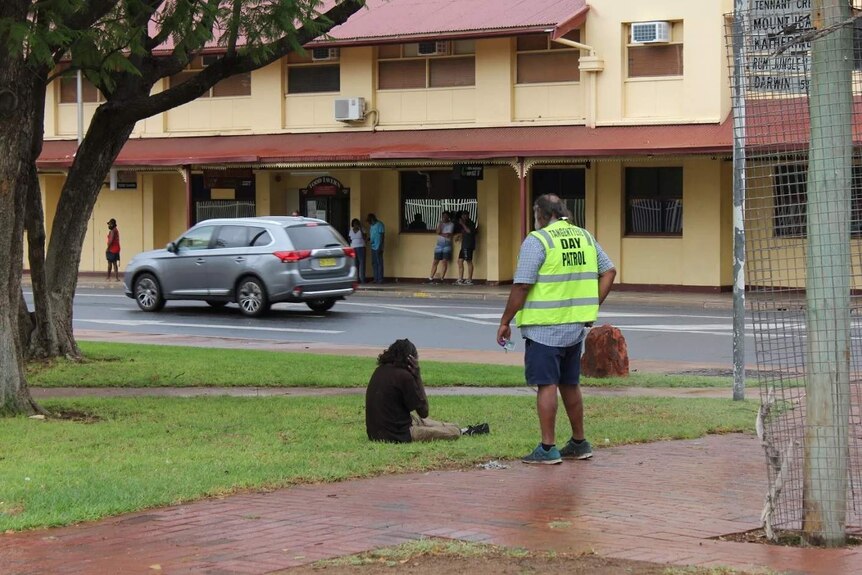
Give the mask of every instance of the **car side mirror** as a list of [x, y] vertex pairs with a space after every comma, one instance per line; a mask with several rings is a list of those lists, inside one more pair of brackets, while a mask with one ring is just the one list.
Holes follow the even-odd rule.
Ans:
[[176, 243], [174, 242], [169, 242], [166, 247], [166, 249], [168, 252], [176, 254], [178, 251], [178, 247]]

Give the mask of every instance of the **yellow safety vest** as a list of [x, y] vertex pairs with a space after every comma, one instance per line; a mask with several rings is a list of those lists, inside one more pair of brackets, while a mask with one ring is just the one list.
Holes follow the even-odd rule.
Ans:
[[598, 258], [594, 240], [588, 231], [560, 219], [540, 230], [531, 232], [545, 247], [545, 260], [539, 271], [537, 282], [530, 288], [524, 307], [515, 316], [517, 326], [544, 325], [554, 325], [591, 322], [597, 319], [599, 307], [598, 276]]

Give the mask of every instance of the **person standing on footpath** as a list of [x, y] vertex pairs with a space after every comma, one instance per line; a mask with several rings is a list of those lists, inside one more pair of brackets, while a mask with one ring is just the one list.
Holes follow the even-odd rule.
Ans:
[[108, 228], [106, 254], [107, 266], [107, 274], [106, 279], [110, 281], [112, 269], [114, 272], [115, 280], [120, 281], [118, 266], [120, 259], [120, 236], [115, 218], [111, 218], [107, 223]]
[[[461, 247], [458, 256], [458, 273], [459, 277], [454, 284], [459, 285], [473, 285], [473, 276], [474, 270], [473, 259], [473, 255], [476, 245], [476, 236], [477, 228], [475, 223], [470, 219], [469, 212], [465, 210], [460, 213], [458, 222], [461, 239]], [[467, 276], [465, 280], [464, 274], [465, 262], [467, 270]]]
[[361, 222], [355, 218], [351, 222], [351, 228], [349, 232], [349, 238], [350, 246], [354, 249], [356, 256], [356, 263], [358, 275], [358, 280], [360, 284], [366, 283], [365, 269], [366, 267], [366, 251], [365, 234], [361, 227]]
[[445, 277], [452, 254], [453, 237], [455, 229], [455, 224], [451, 220], [451, 214], [447, 211], [443, 211], [439, 222], [436, 229], [438, 236], [435, 246], [433, 259], [428, 281], [428, 283], [435, 283], [438, 264], [442, 263], [442, 269], [440, 277], [441, 282], [445, 281]]
[[[511, 337], [510, 321], [514, 318], [525, 341], [525, 373], [527, 384], [537, 386], [536, 404], [541, 433], [541, 443], [522, 460], [525, 464], [559, 464], [563, 458], [587, 459], [592, 457], [592, 449], [585, 437], [583, 418], [583, 402], [579, 384], [581, 347], [588, 327], [597, 319], [599, 307], [611, 290], [616, 271], [612, 262], [588, 231], [568, 223], [569, 212], [559, 197], [551, 193], [538, 197], [533, 207], [535, 230], [522, 243], [513, 284], [497, 333], [497, 342], [504, 346]], [[555, 446], [555, 428], [558, 388], [571, 425], [572, 436], [561, 450]]]
[[372, 265], [375, 284], [383, 284], [384, 274], [384, 263], [383, 258], [385, 234], [385, 228], [382, 222], [378, 220], [374, 213], [369, 213], [367, 217], [367, 222], [369, 225], [369, 234], [372, 259]]

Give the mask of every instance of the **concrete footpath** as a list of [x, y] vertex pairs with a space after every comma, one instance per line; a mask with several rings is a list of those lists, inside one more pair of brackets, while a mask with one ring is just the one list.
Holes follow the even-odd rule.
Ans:
[[[680, 565], [723, 566], [741, 569], [769, 568], [777, 572], [837, 575], [862, 573], [861, 549], [805, 549], [723, 541], [721, 536], [757, 529], [766, 490], [766, 471], [763, 451], [754, 436], [734, 434], [689, 440], [597, 449], [593, 460], [550, 466], [526, 466], [515, 460], [502, 469], [473, 469], [394, 475], [329, 484], [306, 485], [262, 493], [248, 493], [140, 512], [75, 526], [0, 535], [0, 573], [19, 575], [53, 573], [76, 574], [261, 574], [426, 537], [439, 537], [558, 552], [586, 553]], [[648, 305], [720, 307], [730, 302], [728, 297], [628, 294], [620, 295]], [[309, 394], [310, 390], [234, 389], [175, 390], [171, 393]], [[197, 345], [259, 348], [277, 344], [225, 338], [200, 338]], [[432, 292], [423, 285], [420, 292], [430, 297], [465, 297], [456, 286]], [[429, 350], [422, 359], [458, 358], [458, 350]], [[471, 295], [483, 298], [505, 298], [506, 288], [488, 288]], [[121, 334], [79, 332], [79, 337], [117, 341]], [[170, 337], [125, 335], [140, 342], [170, 343]], [[499, 390], [435, 389], [434, 393], [503, 393]], [[498, 363], [520, 364], [520, 354], [495, 354]], [[385, 287], [356, 297], [408, 293]], [[696, 390], [700, 393], [728, 397], [730, 390]], [[61, 390], [34, 390], [38, 394], [58, 394]], [[527, 387], [505, 393], [533, 393]], [[672, 395], [686, 395], [690, 390], [673, 390]], [[116, 395], [138, 392], [118, 389]]]

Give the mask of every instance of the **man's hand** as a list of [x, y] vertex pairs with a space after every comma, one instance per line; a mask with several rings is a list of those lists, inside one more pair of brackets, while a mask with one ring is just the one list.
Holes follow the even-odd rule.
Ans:
[[414, 377], [419, 378], [420, 373], [420, 369], [418, 361], [415, 357], [411, 355], [412, 356], [408, 356], [408, 369]]
[[497, 343], [502, 346], [507, 341], [511, 338], [511, 327], [507, 324], [501, 324], [498, 329], [497, 336]]

